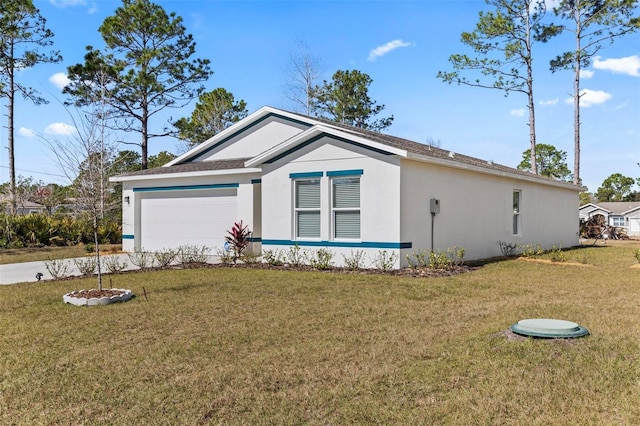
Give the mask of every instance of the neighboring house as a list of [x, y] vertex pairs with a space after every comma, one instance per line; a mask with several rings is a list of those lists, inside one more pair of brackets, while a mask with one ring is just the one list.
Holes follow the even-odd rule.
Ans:
[[480, 259], [501, 255], [497, 241], [524, 244], [535, 243], [547, 248], [561, 244], [566, 247], [578, 245], [578, 222], [576, 216], [579, 192], [585, 188], [533, 175], [523, 171], [403, 139], [268, 107], [264, 107], [251, 115], [160, 168], [130, 173], [110, 178], [123, 184], [123, 250], [145, 249], [153, 251], [187, 244], [221, 248], [226, 234], [234, 222], [242, 220], [253, 232], [252, 237], [258, 249], [285, 251], [295, 245], [308, 250], [327, 248], [333, 252], [335, 265], [342, 265], [344, 258], [360, 251], [372, 260], [383, 251], [398, 258], [394, 267], [406, 266], [407, 256], [422, 250], [443, 250], [457, 246], [465, 249], [467, 259]]
[[[17, 204], [17, 208], [16, 213], [19, 215], [25, 215], [33, 213], [46, 213], [47, 210], [45, 206], [31, 201], [26, 200], [24, 201], [19, 201]], [[0, 211], [1, 211], [7, 214], [11, 212], [10, 204], [11, 206], [11, 201], [8, 195], [0, 195]]]
[[611, 226], [622, 228], [626, 231], [627, 235], [631, 237], [640, 237], [640, 202], [602, 202], [600, 203], [589, 203], [584, 205], [579, 208], [579, 214], [580, 220], [587, 220], [598, 215], [604, 216], [605, 223]]

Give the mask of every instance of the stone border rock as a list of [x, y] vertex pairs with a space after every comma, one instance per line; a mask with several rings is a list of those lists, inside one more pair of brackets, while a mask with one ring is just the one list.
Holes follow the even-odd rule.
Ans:
[[84, 290], [73, 291], [64, 295], [63, 298], [63, 302], [77, 306], [88, 306], [105, 305], [117, 302], [125, 302], [133, 297], [132, 291], [128, 289], [118, 289], [114, 288], [109, 290], [118, 293], [110, 296], [94, 297], [85, 297], [80, 296], [88, 291]]

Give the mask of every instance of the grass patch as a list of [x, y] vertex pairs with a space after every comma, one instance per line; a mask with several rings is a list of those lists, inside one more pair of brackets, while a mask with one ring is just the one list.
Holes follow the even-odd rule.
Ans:
[[[593, 268], [511, 261], [492, 262], [471, 273], [449, 277], [425, 279], [389, 276], [226, 268], [157, 271], [109, 276], [107, 286], [133, 289], [138, 297], [123, 304], [88, 308], [63, 305], [62, 293], [95, 286], [95, 279], [0, 286], [0, 423], [13, 424], [385, 424], [640, 424], [640, 321], [640, 270], [632, 269], [635, 245], [584, 248], [575, 251], [579, 259], [586, 252]], [[537, 317], [573, 320], [588, 328], [593, 335], [573, 340], [513, 339], [507, 328], [520, 319]]]
[[[73, 246], [49, 247], [32, 247], [13, 249], [0, 249], [0, 264], [22, 263], [26, 262], [41, 261], [52, 259], [63, 259], [68, 258], [81, 257], [89, 254], [86, 249], [84, 244], [80, 244]], [[111, 252], [118, 252], [121, 248], [121, 244], [105, 244], [100, 246], [101, 253], [109, 254]]]

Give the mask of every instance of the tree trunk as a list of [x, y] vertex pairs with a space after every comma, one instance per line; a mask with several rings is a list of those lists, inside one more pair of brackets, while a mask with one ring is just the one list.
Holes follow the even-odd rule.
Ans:
[[[8, 145], [9, 167], [9, 178], [10, 182], [9, 186], [10, 200], [10, 213], [13, 215], [17, 214], [17, 200], [16, 187], [15, 164], [14, 131], [14, 120], [15, 98], [14, 68], [13, 65], [9, 66], [8, 98], [7, 114], [8, 120], [7, 126], [8, 132]], [[12, 40], [10, 43], [10, 58], [13, 58], [14, 48]]]
[[141, 128], [142, 132], [141, 139], [142, 137], [141, 144], [141, 161], [142, 169], [145, 170], [148, 168], [148, 114], [145, 106], [143, 110], [141, 122]]
[[531, 157], [530, 161], [531, 165], [531, 173], [538, 174], [536, 154], [536, 141], [535, 118], [535, 108], [533, 86], [533, 76], [532, 63], [533, 59], [532, 52], [530, 18], [530, 3], [526, 1], [527, 11], [527, 17], [526, 21], [527, 33], [527, 51], [528, 55], [527, 62], [527, 91], [528, 99], [529, 121], [529, 126]]
[[580, 1], [576, 0], [574, 14], [576, 25], [576, 45], [574, 83], [574, 170], [573, 183], [579, 185], [581, 181], [580, 176], [580, 156], [581, 152], [580, 145], [580, 82], [581, 56], [581, 42], [580, 7]]

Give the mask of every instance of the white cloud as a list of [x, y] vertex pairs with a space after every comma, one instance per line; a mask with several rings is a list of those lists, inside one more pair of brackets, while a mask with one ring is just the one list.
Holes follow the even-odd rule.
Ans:
[[368, 59], [370, 61], [375, 61], [376, 58], [383, 56], [388, 53], [398, 48], [411, 46], [413, 44], [405, 41], [398, 39], [377, 47], [370, 52]]
[[593, 68], [610, 71], [614, 73], [625, 74], [636, 77], [640, 77], [640, 56], [636, 55], [620, 58], [614, 58], [602, 60], [598, 57], [594, 58]]
[[580, 78], [585, 79], [589, 79], [593, 77], [594, 73], [594, 71], [581, 69], [580, 72]]
[[45, 128], [45, 133], [53, 135], [67, 136], [75, 133], [76, 129], [72, 126], [68, 124], [64, 123], [52, 123]]
[[83, 6], [87, 4], [87, 0], [49, 0], [50, 3], [56, 7], [62, 8], [69, 7], [79, 6]]
[[540, 101], [539, 100], [539, 104], [545, 106], [551, 106], [556, 105], [559, 101], [558, 97], [553, 99]]
[[[587, 108], [595, 105], [602, 104], [606, 102], [612, 98], [612, 95], [606, 92], [597, 90], [583, 89], [581, 92], [580, 102], [580, 106]], [[568, 104], [573, 104], [573, 97], [569, 97], [564, 101]]]
[[510, 111], [510, 115], [516, 117], [524, 117], [526, 113], [526, 110], [522, 108], [521, 109], [517, 109], [513, 110]]
[[18, 131], [18, 134], [21, 136], [29, 138], [33, 137], [36, 135], [34, 130], [29, 128], [24, 127], [20, 127]]
[[60, 72], [53, 75], [49, 78], [49, 81], [54, 85], [60, 89], [62, 89], [67, 85], [71, 82], [70, 81], [67, 76], [66, 73]]

